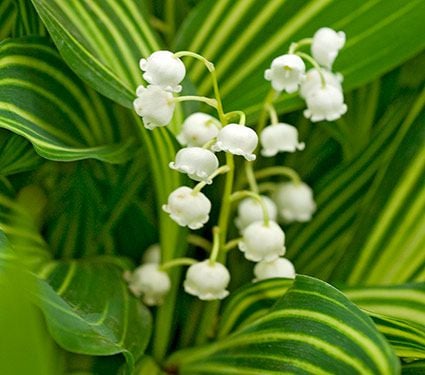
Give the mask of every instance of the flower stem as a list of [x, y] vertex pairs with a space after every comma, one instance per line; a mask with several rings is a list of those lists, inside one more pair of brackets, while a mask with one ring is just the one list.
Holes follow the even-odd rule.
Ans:
[[242, 239], [242, 237], [238, 237], [240, 238], [233, 239], [229, 241], [225, 244], [224, 251], [227, 252], [231, 250], [237, 246]]
[[174, 53], [174, 56], [178, 58], [183, 57], [191, 57], [201, 61], [202, 62], [203, 62], [206, 67], [210, 72], [215, 69], [214, 64], [201, 55], [194, 52], [188, 51], [181, 51]]
[[277, 94], [275, 90], [271, 88], [264, 100], [261, 112], [260, 113], [258, 121], [256, 130], [259, 135], [266, 125], [267, 120], [268, 116], [267, 117], [268, 111], [267, 112], [268, 105], [272, 104]]
[[203, 145], [202, 148], [207, 149], [208, 149], [217, 142], [217, 138], [215, 137], [214, 137]]
[[210, 252], [212, 248], [212, 246], [211, 242], [204, 238], [200, 236], [193, 234], [189, 234], [187, 237], [187, 241], [192, 245], [196, 246], [203, 249], [208, 252]]
[[301, 183], [301, 179], [297, 172], [291, 168], [282, 166], [277, 166], [275, 167], [271, 167], [265, 168], [256, 172], [255, 173], [255, 178], [259, 180], [265, 178], [278, 175], [289, 177], [295, 184], [299, 184]]
[[202, 56], [196, 53], [189, 51], [180, 51], [174, 54], [177, 57], [182, 57], [187, 56], [192, 57], [199, 60], [204, 63], [207, 69], [210, 73], [213, 85], [214, 94], [217, 102], [216, 108], [219, 116], [220, 122], [224, 125], [226, 122], [223, 106], [219, 89], [217, 77], [214, 64], [206, 59]]
[[183, 258], [176, 258], [161, 265], [160, 268], [161, 271], [165, 271], [166, 270], [177, 266], [186, 265], [192, 265], [198, 262], [194, 259], [185, 257]]
[[245, 161], [245, 169], [246, 175], [250, 188], [254, 193], [258, 193], [258, 187], [254, 172], [253, 167], [253, 163], [251, 162]]
[[217, 101], [216, 99], [200, 96], [192, 95], [188, 95], [190, 96], [185, 96], [173, 97], [173, 102], [195, 101], [203, 102], [210, 106], [214, 108], [217, 108]]
[[259, 184], [259, 192], [262, 193], [273, 193], [276, 189], [277, 188], [276, 183], [270, 182], [267, 182]]
[[211, 264], [213, 264], [215, 263], [219, 253], [220, 249], [220, 230], [218, 226], [214, 226], [213, 229], [213, 247], [209, 259]]
[[[219, 233], [219, 252], [217, 256], [218, 261], [224, 264], [225, 262], [226, 255], [224, 251], [220, 251], [220, 249], [224, 249], [226, 242], [227, 232], [229, 223], [231, 204], [231, 196], [233, 187], [234, 173], [234, 159], [232, 154], [226, 152], [226, 164], [230, 171], [226, 175], [225, 183], [221, 208], [218, 221]], [[200, 321], [195, 340], [195, 344], [199, 345], [205, 343], [208, 339], [209, 335], [213, 332], [213, 328], [215, 324], [220, 305], [220, 302], [217, 301], [207, 302], [205, 306], [201, 321]]]
[[245, 125], [246, 123], [246, 116], [245, 112], [241, 111], [233, 111], [225, 114], [225, 115], [226, 120], [228, 120], [232, 117], [236, 115], [237, 115], [240, 117], [239, 124], [241, 125]]
[[323, 74], [322, 67], [316, 62], [317, 61], [307, 54], [302, 52], [297, 52], [296, 55], [306, 60], [312, 64], [314, 68], [318, 71], [320, 78], [322, 87], [323, 89], [326, 85], [326, 81]]
[[231, 204], [231, 196], [233, 188], [234, 170], [234, 158], [232, 154], [226, 152], [226, 165], [228, 166], [229, 170], [226, 177], [225, 185], [223, 195], [223, 200], [218, 222], [218, 224], [220, 231], [220, 247], [223, 247], [225, 245], [229, 220]]
[[267, 103], [266, 107], [269, 113], [272, 125], [275, 125], [279, 123], [279, 121], [276, 109], [274, 108], [273, 104], [269, 103]]
[[307, 45], [311, 45], [313, 40], [312, 38], [304, 38], [297, 42], [291, 44], [288, 52], [289, 54], [293, 54], [297, 51], [296, 50], [303, 46]]
[[[210, 176], [208, 176], [207, 180], [211, 180], [220, 174], [223, 174], [229, 172], [229, 167], [226, 165], [224, 165], [215, 170]], [[196, 194], [200, 192], [204, 186], [205, 187], [207, 184], [207, 182], [203, 181], [201, 181], [195, 186], [192, 192], [192, 194]]]
[[219, 117], [220, 121], [223, 125], [223, 126], [227, 123], [224, 112], [223, 107], [222, 101], [218, 85], [217, 75], [213, 64], [213, 68], [210, 72], [213, 84], [214, 94], [217, 101], [217, 110]]
[[232, 194], [231, 197], [231, 202], [234, 202], [244, 198], [249, 197], [256, 200], [261, 206], [263, 213], [264, 222], [265, 226], [269, 226], [269, 216], [266, 204], [265, 203], [259, 194], [257, 193], [251, 192], [253, 191], [241, 190], [243, 191], [238, 191]]

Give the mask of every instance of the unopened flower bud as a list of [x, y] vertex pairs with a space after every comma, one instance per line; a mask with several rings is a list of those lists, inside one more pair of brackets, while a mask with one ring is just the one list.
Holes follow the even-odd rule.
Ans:
[[[307, 71], [306, 78], [301, 85], [300, 90], [300, 97], [306, 98], [309, 94], [313, 92], [322, 86], [322, 80], [319, 71], [314, 68]], [[334, 87], [342, 92], [342, 88], [341, 84], [343, 80], [342, 74], [338, 73], [334, 73], [325, 69], [321, 69], [321, 73], [323, 77], [326, 84]]]
[[[238, 216], [235, 220], [236, 225], [241, 231], [253, 222], [258, 221], [264, 220], [263, 210], [261, 204], [255, 199], [249, 197], [244, 199], [239, 203], [238, 208]], [[277, 208], [275, 204], [269, 197], [265, 196], [261, 196], [262, 201], [263, 201], [267, 208], [268, 215], [270, 220], [276, 220], [277, 216]]]
[[148, 247], [145, 251], [142, 258], [142, 262], [145, 263], [152, 263], [159, 264], [161, 261], [161, 252], [160, 245], [157, 243]]
[[185, 281], [184, 282], [184, 288], [187, 293], [196, 296], [202, 300], [212, 300], [225, 298], [229, 293], [226, 289], [230, 280], [230, 276], [229, 272], [225, 266], [216, 262], [212, 263], [209, 259], [190, 266], [187, 272]]
[[319, 64], [331, 69], [332, 66], [338, 54], [340, 49], [344, 46], [346, 38], [345, 33], [341, 31], [337, 32], [332, 29], [327, 27], [323, 27], [316, 31], [313, 37], [313, 40], [311, 48], [312, 56]]
[[178, 84], [184, 79], [186, 72], [185, 66], [182, 61], [169, 51], [156, 51], [150, 55], [147, 59], [141, 59], [139, 63], [141, 70], [144, 71], [143, 78], [150, 84], [159, 86], [163, 89], [167, 91], [180, 92], [182, 87]]
[[211, 203], [207, 197], [201, 192], [196, 192], [192, 189], [186, 186], [182, 186], [173, 191], [168, 198], [168, 204], [162, 207], [165, 212], [167, 212], [174, 221], [181, 226], [187, 226], [193, 230], [201, 228], [209, 219], [209, 215], [211, 208]]
[[231, 154], [243, 156], [246, 160], [250, 161], [255, 160], [256, 156], [253, 152], [257, 146], [258, 142], [258, 137], [255, 131], [246, 126], [235, 124], [229, 124], [221, 129], [217, 137], [217, 142], [212, 147], [213, 151], [226, 151], [231, 153]]
[[135, 269], [133, 273], [129, 277], [129, 288], [136, 296], [141, 297], [146, 305], [160, 305], [163, 301], [163, 299], [170, 289], [171, 283], [168, 274], [165, 272], [160, 270], [158, 264], [151, 263], [142, 265]]
[[212, 183], [212, 180], [208, 178], [219, 166], [219, 162], [217, 157], [212, 151], [198, 147], [187, 147], [189, 148], [184, 148], [178, 151], [175, 161], [169, 164], [170, 168], [174, 169], [180, 172], [185, 173], [192, 179], [196, 181], [204, 181], [208, 183]]
[[292, 182], [286, 182], [280, 184], [274, 193], [273, 198], [278, 208], [279, 215], [283, 221], [288, 223], [296, 221], [299, 222], [305, 222], [311, 220], [312, 216], [316, 209], [316, 205], [313, 199], [313, 193], [311, 188], [307, 184], [303, 183], [296, 184]]
[[304, 112], [304, 116], [314, 122], [326, 120], [329, 121], [333, 121], [339, 119], [342, 115], [346, 113], [347, 109], [342, 92], [338, 89], [331, 85], [327, 85], [324, 87], [319, 87], [312, 91], [306, 98], [307, 109]]
[[288, 278], [292, 279], [295, 278], [295, 269], [292, 263], [288, 259], [284, 258], [278, 258], [272, 261], [262, 261], [256, 264], [254, 268], [254, 274], [257, 278], [253, 281], [259, 281], [264, 279], [275, 278]]
[[177, 140], [183, 145], [192, 146], [196, 146], [201, 147], [211, 140], [216, 137], [221, 127], [220, 122], [216, 118], [204, 113], [198, 112], [194, 113], [187, 117], [183, 123], [181, 131], [177, 137]]
[[283, 255], [284, 255], [286, 249], [284, 245], [285, 240], [285, 236], [283, 231], [277, 223], [273, 221], [270, 221], [267, 226], [263, 221], [258, 221], [250, 224], [243, 232], [242, 239], [239, 243], [239, 248], [244, 254], [246, 259], [256, 262], [264, 260], [271, 261]]
[[305, 76], [305, 65], [303, 61], [299, 56], [292, 54], [286, 54], [273, 59], [270, 69], [267, 69], [264, 76], [266, 80], [271, 81], [272, 88], [279, 92], [284, 90], [288, 93], [292, 93], [297, 91], [299, 85], [303, 80]]
[[165, 126], [169, 124], [173, 116], [175, 105], [172, 94], [164, 90], [161, 87], [152, 85], [147, 87], [139, 86], [136, 93], [138, 97], [133, 101], [134, 108], [137, 114], [143, 118], [145, 128], [151, 130], [157, 127]]
[[265, 127], [260, 136], [261, 142], [263, 148], [261, 154], [266, 157], [270, 157], [274, 156], [279, 152], [294, 152], [297, 150], [302, 150], [305, 148], [305, 144], [298, 141], [298, 130], [294, 126], [287, 124], [283, 123], [279, 123]]

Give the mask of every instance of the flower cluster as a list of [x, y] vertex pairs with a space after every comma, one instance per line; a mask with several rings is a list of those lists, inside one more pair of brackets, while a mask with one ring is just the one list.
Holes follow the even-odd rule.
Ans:
[[[291, 262], [285, 258], [285, 234], [281, 226], [294, 222], [310, 221], [316, 209], [311, 188], [303, 182], [295, 171], [286, 167], [272, 167], [254, 172], [253, 164], [259, 151], [263, 157], [271, 157], [280, 152], [291, 152], [302, 151], [306, 145], [300, 141], [296, 127], [279, 121], [273, 102], [277, 93], [284, 91], [291, 93], [299, 92], [308, 104], [304, 114], [313, 121], [338, 119], [346, 110], [341, 87], [342, 76], [331, 72], [332, 65], [345, 41], [345, 34], [323, 27], [317, 31], [312, 39], [306, 39], [291, 45], [289, 52], [273, 60], [270, 68], [265, 71], [265, 79], [272, 82], [273, 94], [264, 101], [263, 110], [270, 115], [271, 125], [259, 124], [255, 130], [245, 124], [246, 116], [242, 111], [224, 112], [213, 65], [200, 55], [185, 51], [174, 53], [167, 51], [157, 51], [139, 63], [148, 86], [137, 87], [134, 109], [143, 119], [145, 127], [151, 130], [171, 123], [176, 103], [188, 100], [197, 100], [217, 109], [218, 118], [202, 112], [193, 113], [184, 120], [177, 138], [182, 147], [169, 164], [170, 169], [186, 175], [195, 182], [193, 186], [180, 186], [171, 192], [163, 209], [177, 225], [194, 230], [202, 229], [209, 222], [212, 202], [201, 190], [207, 185], [213, 184], [216, 177], [225, 173], [226, 185], [222, 199], [218, 222], [213, 228], [212, 243], [196, 234], [190, 237], [198, 239], [195, 243], [209, 251], [209, 258], [200, 261], [189, 258], [177, 258], [161, 264], [159, 246], [155, 246], [146, 251], [142, 265], [133, 272], [126, 275], [130, 290], [150, 305], [159, 305], [172, 286], [166, 270], [173, 266], [189, 265], [183, 285], [186, 292], [203, 300], [224, 299], [229, 293], [227, 289], [231, 275], [224, 264], [225, 253], [237, 247], [248, 261], [256, 262], [253, 281], [276, 277], [295, 278], [295, 269]], [[203, 62], [212, 76], [215, 97], [176, 96], [182, 89], [181, 83], [185, 77], [186, 69], [181, 57], [193, 57]], [[236, 156], [245, 166], [245, 179], [249, 189], [232, 191], [233, 181], [237, 177], [234, 165]], [[277, 175], [284, 176], [290, 180], [273, 184], [272, 194], [268, 196], [260, 192], [259, 179]], [[228, 240], [231, 205], [238, 201], [237, 216], [234, 221], [241, 237]], [[297, 51], [298, 47], [311, 43], [312, 56]], [[225, 163], [220, 164], [220, 152], [226, 153]], [[305, 60], [314, 67], [306, 72]], [[239, 122], [232, 121], [237, 115]]]
[[[306, 39], [292, 45], [288, 53], [273, 59], [270, 69], [265, 70], [265, 78], [270, 81], [273, 88], [278, 92], [285, 91], [289, 93], [294, 93], [299, 90], [307, 105], [304, 115], [314, 122], [326, 120], [333, 121], [341, 117], [347, 110], [341, 86], [342, 76], [331, 71], [334, 62], [340, 50], [345, 45], [345, 32], [337, 32], [329, 28], [325, 27], [317, 30], [312, 39]], [[297, 49], [306, 44], [311, 44], [311, 56], [301, 52], [297, 52]], [[307, 73], [304, 60], [310, 62], [313, 67]]]

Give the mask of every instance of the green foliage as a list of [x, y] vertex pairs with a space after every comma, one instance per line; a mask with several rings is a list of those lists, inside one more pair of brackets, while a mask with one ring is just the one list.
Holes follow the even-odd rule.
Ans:
[[275, 304], [277, 299], [284, 295], [288, 289], [292, 286], [293, 280], [278, 279], [274, 279], [247, 285], [235, 292], [226, 304], [220, 320], [217, 337], [221, 338], [266, 314], [269, 309]]
[[[425, 354], [425, 318], [424, 314], [425, 288], [425, 283], [417, 283], [377, 288], [368, 287], [346, 288], [342, 289], [345, 295], [373, 319], [377, 329], [383, 334], [399, 357], [424, 358]], [[289, 291], [293, 280], [277, 279], [271, 279], [247, 285], [234, 293], [226, 304], [220, 320], [217, 337], [222, 338], [232, 333], [240, 330], [259, 319], [267, 315], [269, 309], [283, 296]]]
[[4, 338], [0, 341], [0, 373], [5, 374], [55, 375], [64, 371], [60, 355], [51, 337], [45, 334], [45, 325], [39, 310], [31, 302], [28, 291], [37, 289], [33, 278], [28, 278], [6, 237], [0, 230], [0, 329]]
[[[3, 0], [0, 5], [0, 243], [0, 312], [0, 329], [4, 338], [0, 350], [0, 373], [60, 374], [70, 371], [65, 361], [69, 352], [84, 355], [78, 358], [103, 363], [98, 369], [81, 366], [81, 371], [112, 373], [123, 361], [122, 372], [146, 374], [167, 373], [192, 374], [264, 374], [301, 373], [425, 374], [424, 271], [425, 152], [423, 51], [425, 46], [425, 5], [424, 1], [236, 0], [168, 0], [151, 2], [132, 0]], [[284, 121], [295, 123], [308, 147], [304, 152], [263, 162], [267, 165], [290, 164], [312, 185], [318, 210], [312, 222], [285, 227], [288, 256], [296, 265], [297, 272], [317, 277], [297, 276], [296, 280], [272, 279], [246, 285], [231, 294], [215, 320], [212, 313], [220, 306], [196, 303], [181, 294], [180, 270], [170, 270], [173, 287], [162, 306], [153, 311], [154, 325], [149, 311], [129, 292], [122, 273], [140, 260], [143, 249], [159, 239], [164, 262], [187, 253], [186, 233], [160, 211], [170, 192], [184, 182], [181, 176], [167, 167], [178, 149], [175, 134], [180, 130], [184, 109], [189, 113], [201, 107], [178, 107], [172, 125], [149, 133], [131, 108], [136, 87], [144, 82], [137, 61], [158, 49], [198, 51], [215, 64], [226, 111], [244, 109], [252, 125], [260, 114], [269, 85], [262, 74], [273, 58], [286, 52], [290, 42], [311, 36], [322, 25], [346, 31], [348, 41], [334, 65], [343, 75], [349, 112], [339, 122], [313, 125], [298, 115], [303, 103], [294, 95], [281, 95], [275, 105]], [[205, 69], [199, 62], [188, 58], [185, 90], [191, 94], [210, 95], [213, 87]], [[238, 256], [228, 262], [240, 272], [233, 280], [235, 287], [252, 278], [250, 267], [240, 265]], [[207, 345], [184, 349], [184, 344], [208, 341]], [[110, 368], [104, 356], [119, 364]], [[319, 279], [338, 285], [339, 291]], [[199, 338], [199, 332], [209, 334], [205, 340]]]
[[[335, 70], [344, 74], [344, 89], [349, 90], [355, 88], [372, 80], [413, 56], [424, 48], [425, 42], [421, 35], [425, 34], [425, 27], [422, 20], [425, 13], [425, 5], [422, 0], [410, 1], [332, 1], [328, 0], [292, 1], [218, 0], [220, 1], [204, 1], [188, 18], [178, 37], [177, 50], [184, 49], [200, 53], [215, 63], [219, 79], [223, 82], [222, 89], [225, 105], [230, 109], [242, 109], [255, 118], [262, 106], [255, 98], [264, 97], [269, 89], [268, 83], [264, 80], [263, 73], [274, 57], [283, 53], [292, 41], [311, 36], [318, 28], [325, 25], [337, 29], [343, 29], [347, 35], [347, 43], [335, 64]], [[206, 95], [211, 92], [211, 84], [201, 65], [195, 62], [187, 67], [191, 78], [198, 89], [199, 94]], [[277, 107], [280, 111], [287, 112], [300, 107], [301, 102], [292, 95], [283, 95], [277, 102]]]
[[352, 301], [366, 310], [375, 313], [394, 318], [401, 321], [405, 321], [414, 324], [425, 326], [425, 283], [415, 283], [399, 285], [395, 285], [380, 287], [359, 287], [346, 289], [345, 292]]
[[36, 270], [42, 265], [51, 259], [47, 244], [39, 232], [37, 226], [31, 213], [16, 200], [13, 192], [9, 191], [8, 186], [0, 186], [0, 233], [7, 236], [10, 246], [20, 261], [25, 264], [28, 269]]
[[0, 175], [5, 176], [27, 171], [33, 170], [41, 164], [42, 160], [34, 151], [30, 143], [23, 138], [10, 132], [1, 129], [0, 134]]
[[120, 353], [124, 354], [130, 373], [133, 369], [135, 362], [141, 357], [148, 343], [151, 327], [151, 321], [149, 312], [135, 297], [131, 295], [123, 279], [123, 266], [117, 259], [103, 258], [93, 258], [82, 261], [56, 262], [47, 264], [39, 274], [43, 278], [39, 282], [39, 290], [35, 294], [35, 300], [43, 312], [51, 335], [61, 347], [72, 352], [94, 355], [110, 355]]
[[119, 146], [118, 143], [126, 132], [125, 125], [120, 129], [116, 125], [117, 121], [115, 113], [100, 96], [79, 81], [66, 66], [55, 51], [42, 39], [28, 38], [4, 40], [0, 46], [0, 83], [2, 87], [0, 98], [0, 126], [12, 131], [28, 139], [40, 155], [51, 160], [76, 160], [86, 158], [93, 158], [114, 163], [121, 162], [129, 157], [129, 139]]
[[159, 44], [148, 23], [146, 14], [140, 2], [129, 0], [109, 0], [101, 2], [97, 1], [86, 2], [81, 0], [66, 2], [59, 0], [32, 0], [35, 6], [60, 52], [69, 66], [84, 80], [102, 94], [127, 107], [131, 107], [136, 87], [142, 82], [141, 72], [136, 62], [143, 56], [147, 56], [153, 51], [159, 49]]
[[210, 345], [177, 353], [170, 358], [168, 365], [171, 370], [175, 365], [181, 374], [214, 374], [235, 373], [254, 374], [299, 373], [351, 373], [374, 374], [398, 374], [398, 360], [382, 336], [378, 334], [371, 320], [341, 293], [324, 282], [305, 276], [297, 276], [294, 284], [263, 317], [245, 326], [237, 332]]
[[14, 25], [16, 17], [16, 10], [14, 0], [4, 0], [0, 5], [0, 40], [1, 40], [9, 36], [12, 32]]
[[[288, 231], [288, 240], [292, 244], [288, 250], [290, 258], [294, 259], [300, 271], [330, 280], [356, 276], [356, 282], [365, 283], [374, 271], [379, 276], [369, 283], [389, 282], [400, 283], [415, 279], [422, 280], [420, 273], [424, 259], [420, 256], [404, 270], [397, 271], [398, 267], [404, 267], [405, 263], [394, 261], [398, 256], [405, 257], [400, 251], [400, 243], [394, 244], [387, 240], [394, 235], [394, 225], [398, 227], [401, 223], [385, 226], [380, 232], [374, 231], [374, 226], [379, 224], [382, 216], [383, 223], [389, 219], [383, 216], [383, 200], [394, 194], [388, 210], [396, 209], [407, 210], [402, 215], [400, 211], [396, 218], [401, 221], [405, 220], [407, 226], [421, 210], [421, 194], [415, 195], [414, 191], [420, 191], [423, 184], [421, 177], [421, 170], [423, 162], [423, 94], [420, 94], [414, 103], [410, 97], [403, 100], [398, 100], [388, 106], [384, 113], [372, 130], [371, 141], [349, 160], [336, 167], [319, 179], [315, 186], [316, 198], [319, 209], [315, 219], [307, 225], [294, 225]], [[406, 179], [394, 180], [394, 173], [398, 169], [397, 176], [405, 172], [408, 159], [413, 177], [408, 181], [407, 192], [412, 189], [410, 196], [400, 190]], [[414, 253], [415, 246], [421, 246], [420, 231], [410, 230], [404, 232], [405, 245], [410, 244]], [[377, 257], [391, 259], [389, 265], [375, 262], [359, 265], [355, 272], [353, 265], [360, 261], [358, 256], [361, 251], [365, 260], [375, 253]], [[382, 277], [388, 277], [397, 272], [405, 272], [404, 276], [386, 280]], [[397, 206], [397, 202], [403, 199], [413, 199], [409, 204]], [[368, 236], [373, 237], [374, 244], [365, 246]], [[387, 175], [386, 180], [380, 182], [385, 169]], [[413, 206], [419, 211], [408, 214]], [[403, 234], [393, 238], [402, 240]], [[371, 209], [372, 203], [377, 208]], [[346, 247], [348, 251], [340, 251]], [[388, 267], [395, 270], [390, 272]], [[406, 156], [400, 158], [401, 153]]]
[[[425, 150], [424, 146], [425, 134], [424, 122], [425, 118], [425, 91], [423, 91], [404, 120], [388, 150], [388, 156], [392, 159], [387, 163], [382, 165], [368, 195], [364, 199], [363, 208], [359, 213], [358, 226], [353, 233], [353, 240], [348, 244], [349, 250], [343, 256], [340, 263], [336, 267], [336, 274], [351, 285], [360, 283], [370, 285], [400, 283], [417, 280], [424, 281], [425, 255], [421, 250], [425, 241], [422, 218], [425, 207], [425, 182], [423, 177], [425, 170]], [[396, 181], [393, 176], [398, 176]], [[409, 259], [408, 263], [403, 261]]]

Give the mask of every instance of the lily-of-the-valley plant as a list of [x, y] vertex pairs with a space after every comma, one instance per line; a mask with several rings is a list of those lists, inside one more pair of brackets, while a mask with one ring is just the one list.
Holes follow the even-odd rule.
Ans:
[[[227, 296], [231, 273], [218, 259], [225, 259], [219, 256], [237, 247], [248, 261], [256, 262], [253, 281], [271, 278], [295, 278], [295, 269], [290, 260], [284, 257], [286, 251], [285, 234], [280, 224], [310, 221], [316, 209], [311, 188], [303, 182], [295, 171], [287, 167], [273, 167], [268, 170], [254, 170], [257, 157], [272, 157], [281, 152], [293, 153], [304, 150], [305, 144], [299, 140], [298, 130], [294, 125], [280, 122], [273, 103], [283, 91], [289, 94], [298, 92], [307, 105], [303, 115], [313, 122], [325, 120], [332, 121], [339, 119], [347, 110], [342, 89], [342, 75], [331, 70], [338, 53], [345, 43], [345, 33], [324, 26], [315, 32], [314, 36], [291, 44], [288, 52], [273, 59], [269, 68], [264, 73], [264, 78], [271, 83], [270, 93], [262, 104], [269, 114], [270, 124], [251, 127], [246, 123], [246, 114], [242, 111], [225, 112], [222, 102], [219, 85], [215, 73], [214, 64], [195, 52], [187, 51], [174, 52], [166, 51], [157, 51], [139, 61], [147, 85], [140, 85], [137, 90], [133, 108], [142, 119], [146, 128], [153, 131], [157, 128], [166, 126], [171, 122], [177, 103], [188, 101], [199, 101], [213, 108], [218, 115], [214, 118], [210, 113], [196, 112], [189, 115], [182, 124], [181, 133], [176, 137], [183, 147], [178, 151], [174, 161], [169, 162], [169, 168], [184, 174], [197, 183], [193, 186], [181, 186], [169, 193], [168, 202], [164, 202], [163, 209], [177, 225], [194, 230], [202, 229], [209, 221], [212, 204], [219, 205], [219, 222], [212, 225], [212, 246], [204, 261], [186, 257], [162, 262], [159, 255], [154, 262], [146, 261], [131, 273], [125, 275], [131, 291], [142, 298], [146, 305], [159, 305], [166, 299], [171, 283], [166, 271], [172, 267], [188, 266], [183, 290], [203, 300], [223, 299]], [[214, 87], [215, 97], [191, 96], [177, 96], [182, 90], [182, 82], [186, 74], [185, 57], [200, 60], [208, 71]], [[212, 202], [202, 191], [205, 186], [213, 184], [215, 179], [222, 175], [232, 187], [235, 178], [234, 157], [244, 158], [247, 186], [247, 190], [226, 190], [220, 202]], [[257, 176], [265, 173], [267, 177], [278, 176], [286, 180], [274, 184], [270, 196], [260, 192]], [[237, 217], [233, 219], [241, 237], [227, 238], [232, 221], [229, 217], [233, 211], [229, 207], [237, 203]], [[221, 166], [216, 153], [225, 152], [225, 161]], [[311, 54], [304, 52], [303, 47], [311, 45]]]

